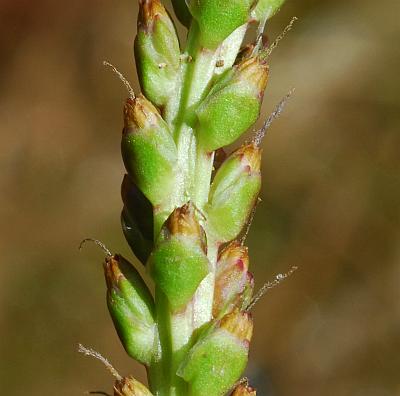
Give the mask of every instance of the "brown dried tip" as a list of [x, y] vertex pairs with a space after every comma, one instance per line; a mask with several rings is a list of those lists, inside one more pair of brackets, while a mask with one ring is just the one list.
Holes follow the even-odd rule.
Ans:
[[254, 85], [260, 94], [260, 101], [262, 98], [268, 81], [269, 73], [269, 67], [267, 63], [260, 56], [254, 56], [249, 58], [244, 58], [236, 67], [240, 77], [240, 79], [245, 81], [245, 83], [250, 83]]
[[239, 266], [241, 270], [247, 271], [249, 265], [249, 261], [248, 248], [237, 241], [233, 241], [227, 246], [223, 249], [218, 258], [218, 262], [224, 262], [222, 261], [233, 263], [229, 266], [235, 266], [233, 265]]
[[256, 396], [256, 390], [253, 388], [246, 384], [239, 384], [231, 394], [231, 396]]
[[248, 248], [235, 241], [227, 246], [220, 254], [217, 262], [215, 282], [214, 292], [213, 313], [214, 318], [218, 317], [222, 314], [231, 311], [240, 302], [242, 294], [245, 288], [247, 279], [247, 272], [249, 264]]
[[113, 255], [115, 256], [106, 257], [104, 264], [104, 270], [105, 278], [108, 290], [110, 290], [118, 285], [119, 280], [124, 277], [124, 276], [120, 269], [120, 264], [121, 256], [117, 255]]
[[146, 99], [142, 94], [134, 98], [130, 98], [126, 100], [124, 108], [124, 124], [125, 128], [142, 128], [157, 124], [159, 120], [159, 115], [158, 111], [151, 102]]
[[252, 143], [245, 145], [241, 146], [235, 153], [238, 157], [239, 156], [242, 162], [245, 167], [249, 167], [249, 172], [260, 172], [261, 164], [261, 156], [262, 152], [261, 148], [256, 145], [253, 141]]
[[146, 30], [150, 30], [153, 24], [156, 19], [163, 15], [168, 16], [167, 11], [159, 0], [139, 0], [139, 6], [138, 27]]
[[116, 380], [114, 387], [114, 396], [152, 396], [152, 393], [141, 383], [132, 377], [125, 377], [120, 380]]
[[241, 312], [237, 309], [223, 317], [220, 323], [220, 327], [226, 330], [243, 342], [249, 343], [252, 337], [253, 331], [253, 322], [251, 314], [247, 312]]
[[166, 225], [167, 229], [171, 235], [182, 235], [195, 238], [201, 241], [203, 250], [206, 251], [206, 239], [204, 230], [199, 223], [196, 216], [197, 211], [192, 203], [188, 201], [188, 203], [179, 208], [176, 208], [171, 214], [167, 220]]

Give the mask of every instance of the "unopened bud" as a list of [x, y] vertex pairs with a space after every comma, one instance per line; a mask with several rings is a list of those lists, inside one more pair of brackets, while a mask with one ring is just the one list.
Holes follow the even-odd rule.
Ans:
[[191, 300], [196, 290], [200, 283], [209, 272], [209, 262], [206, 255], [205, 236], [204, 231], [198, 223], [195, 212], [191, 204], [187, 204], [182, 207], [175, 209], [167, 220], [158, 240], [155, 249], [149, 259], [149, 265], [150, 273], [156, 284], [165, 294], [170, 302], [171, 310], [174, 311], [181, 309]]
[[179, 67], [179, 62], [180, 52], [179, 43], [174, 24], [164, 7], [159, 0], [140, 0], [139, 5], [138, 31], [135, 43], [135, 55], [139, 79], [143, 91], [149, 100], [160, 107], [165, 106], [170, 98], [176, 91], [176, 85]]
[[114, 387], [114, 396], [152, 396], [152, 393], [141, 383], [135, 379], [131, 376], [127, 377], [123, 377], [122, 379], [116, 381]]
[[209, 201], [206, 208], [208, 220], [210, 224], [212, 233], [219, 242], [227, 242], [235, 239], [242, 229], [246, 222], [253, 208], [259, 193], [261, 186], [260, 164], [261, 162], [261, 150], [255, 144], [251, 143], [240, 148], [231, 154], [217, 171], [210, 189]]
[[231, 242], [221, 253], [218, 259], [216, 267], [216, 273], [214, 299], [213, 306], [213, 314], [214, 318], [218, 318], [232, 310], [238, 303], [245, 288], [247, 277], [247, 271], [249, 263], [248, 250], [246, 247], [237, 242]]
[[107, 285], [107, 302], [110, 313], [118, 334], [125, 349], [129, 355], [145, 365], [150, 364], [154, 343], [155, 332], [154, 311], [154, 303], [152, 295], [137, 270], [125, 259], [121, 255], [116, 255], [111, 257], [107, 257], [104, 266], [105, 277]]
[[245, 59], [221, 76], [199, 107], [196, 112], [199, 122], [199, 137], [200, 143], [205, 150], [212, 151], [232, 143], [240, 137], [258, 118], [262, 101], [268, 78], [269, 68], [265, 61], [259, 56], [253, 56]]
[[133, 99], [128, 99], [125, 105], [124, 112], [125, 127], [123, 133], [121, 146], [124, 163], [129, 175], [131, 176], [134, 182], [153, 205], [158, 205], [171, 193], [175, 183], [175, 167], [177, 160], [177, 149], [168, 126], [162, 118], [157, 109], [143, 96], [141, 95]]

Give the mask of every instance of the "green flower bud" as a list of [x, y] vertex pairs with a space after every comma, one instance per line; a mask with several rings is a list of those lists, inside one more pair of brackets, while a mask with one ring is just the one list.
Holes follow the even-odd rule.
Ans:
[[216, 268], [215, 289], [213, 307], [213, 314], [214, 318], [218, 318], [233, 310], [237, 306], [246, 285], [247, 279], [247, 271], [249, 263], [248, 251], [247, 247], [243, 246], [236, 241], [229, 244], [220, 254], [218, 259]]
[[235, 311], [227, 315], [219, 323], [194, 345], [179, 369], [178, 373], [183, 379], [189, 383], [190, 389], [190, 395], [197, 396], [219, 396], [225, 394], [235, 383], [240, 377], [247, 363], [249, 344], [252, 334], [253, 326], [251, 317], [249, 313]]
[[267, 20], [277, 13], [282, 5], [286, 0], [258, 0], [257, 4], [253, 9], [251, 13], [251, 18], [259, 22]]
[[180, 64], [180, 52], [179, 43], [174, 24], [164, 7], [159, 0], [140, 0], [139, 5], [138, 32], [135, 41], [135, 56], [139, 79], [142, 89], [148, 99], [152, 101], [157, 106], [161, 107], [165, 106], [170, 98], [176, 91], [177, 78]]
[[239, 384], [232, 393], [231, 396], [256, 396], [256, 390], [248, 385], [246, 384]]
[[189, 27], [192, 20], [192, 17], [190, 13], [185, 0], [172, 0], [172, 4], [176, 15], [178, 19], [184, 26]]
[[121, 194], [124, 206], [121, 216], [121, 223], [124, 235], [134, 254], [143, 264], [145, 264], [153, 247], [153, 208], [151, 204], [133, 182], [129, 175], [125, 175], [121, 187]]
[[214, 49], [220, 45], [235, 29], [244, 24], [249, 20], [249, 10], [252, 4], [252, 0], [188, 0], [189, 9], [193, 17], [198, 22], [200, 41], [201, 45], [209, 49]]
[[123, 377], [122, 379], [116, 381], [114, 387], [114, 396], [152, 396], [152, 393], [141, 383], [135, 379], [131, 376], [127, 377]]
[[154, 302], [151, 294], [144, 281], [134, 267], [125, 259], [119, 255], [115, 255], [106, 259], [104, 266], [105, 277], [107, 285], [107, 301], [109, 310], [118, 334], [125, 349], [131, 357], [148, 366], [152, 358], [155, 336], [154, 307]]
[[150, 202], [155, 206], [159, 204], [169, 196], [175, 186], [175, 167], [177, 160], [177, 150], [168, 126], [162, 118], [157, 110], [144, 96], [141, 95], [133, 99], [128, 99], [125, 105], [124, 112], [124, 116], [125, 126], [123, 132], [121, 147], [124, 163], [128, 173], [139, 188]]
[[213, 151], [221, 147], [231, 144], [243, 134], [257, 119], [259, 115], [261, 104], [268, 78], [269, 68], [263, 56], [256, 56], [255, 57], [247, 58], [237, 65], [223, 74], [200, 105], [196, 112], [199, 124], [199, 136], [200, 144], [208, 151]]
[[155, 282], [168, 298], [172, 311], [178, 310], [184, 307], [192, 298], [196, 290], [200, 283], [209, 271], [209, 263], [206, 254], [206, 244], [204, 231], [196, 219], [196, 213], [193, 205], [189, 203], [180, 208], [175, 209], [167, 220], [161, 232], [159, 240], [155, 249], [149, 259], [149, 267], [150, 273]]
[[261, 186], [260, 164], [261, 162], [261, 150], [255, 144], [251, 143], [240, 148], [231, 154], [218, 170], [211, 186], [209, 197], [209, 201], [206, 207], [207, 216], [211, 231], [219, 243], [227, 242], [235, 239], [242, 229], [245, 224], [258, 196]]

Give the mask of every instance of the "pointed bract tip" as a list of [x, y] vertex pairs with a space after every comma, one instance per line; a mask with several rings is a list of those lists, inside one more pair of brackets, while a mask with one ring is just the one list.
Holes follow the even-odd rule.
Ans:
[[124, 124], [125, 128], [144, 128], [148, 126], [155, 125], [158, 123], [159, 115], [158, 111], [153, 104], [141, 94], [134, 98], [128, 98], [125, 103], [124, 108]]
[[260, 172], [261, 164], [261, 159], [262, 149], [253, 142], [242, 146], [233, 153], [240, 158], [244, 166], [247, 166], [251, 172]]
[[249, 261], [248, 248], [240, 243], [239, 241], [233, 241], [222, 250], [218, 258], [218, 262], [227, 261], [234, 263], [239, 266], [240, 266], [242, 270], [247, 271], [249, 265]]
[[269, 66], [264, 58], [260, 56], [256, 55], [257, 56], [245, 57], [235, 66], [240, 79], [250, 83], [254, 85], [259, 93], [260, 101], [262, 98], [267, 85], [269, 74]]
[[121, 259], [119, 255], [113, 255], [115, 256], [106, 257], [104, 264], [104, 270], [105, 278], [108, 291], [114, 288], [118, 288], [118, 283], [121, 278], [125, 278], [120, 268], [120, 261]]
[[159, 0], [139, 0], [139, 15], [138, 22], [139, 26], [142, 26], [148, 29], [152, 27], [151, 26], [158, 17], [163, 15], [168, 16], [167, 12], [165, 8]]
[[249, 343], [252, 337], [253, 331], [253, 322], [251, 314], [248, 312], [242, 312], [237, 309], [236, 308], [233, 312], [226, 315], [222, 318], [220, 323], [220, 327], [226, 330], [230, 333], [236, 337], [241, 341], [245, 343]]
[[152, 393], [141, 383], [135, 379], [131, 376], [127, 377], [123, 377], [122, 379], [116, 381], [114, 387], [114, 396], [152, 396]]

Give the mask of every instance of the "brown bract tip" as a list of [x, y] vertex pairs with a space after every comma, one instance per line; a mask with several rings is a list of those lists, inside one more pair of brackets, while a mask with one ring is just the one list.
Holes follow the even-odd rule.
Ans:
[[152, 393], [141, 383], [132, 377], [130, 376], [128, 377], [124, 377], [121, 379], [116, 381], [114, 387], [114, 396], [152, 396]]
[[234, 265], [238, 265], [241, 270], [247, 270], [249, 266], [249, 261], [248, 248], [237, 241], [233, 241], [221, 251], [218, 258], [218, 262], [230, 262]]
[[168, 230], [171, 235], [184, 235], [190, 237], [194, 237], [201, 241], [202, 247], [205, 252], [206, 248], [205, 234], [204, 230], [198, 222], [196, 214], [197, 210], [191, 202], [189, 202], [181, 207], [175, 209], [171, 214], [167, 220], [166, 225]]
[[261, 156], [262, 150], [256, 144], [252, 142], [252, 143], [244, 145], [237, 149], [235, 153], [241, 160], [244, 167], [248, 167], [250, 173], [256, 172], [260, 172], [261, 164]]
[[139, 3], [139, 10], [138, 25], [146, 30], [150, 30], [155, 20], [164, 15], [168, 17], [167, 11], [159, 0], [141, 0]]
[[104, 264], [104, 270], [105, 278], [108, 290], [111, 290], [112, 288], [116, 288], [120, 279], [120, 278], [125, 277], [124, 276], [120, 268], [120, 262], [121, 258], [119, 255], [115, 255], [110, 257], [106, 257]]
[[157, 124], [159, 116], [158, 110], [154, 106], [153, 104], [142, 95], [138, 95], [137, 97], [133, 98], [129, 98], [126, 100], [123, 113], [124, 113], [124, 124], [125, 128], [144, 128], [148, 126]]
[[220, 323], [220, 327], [223, 328], [235, 336], [241, 341], [245, 343], [249, 343], [252, 337], [253, 329], [253, 322], [251, 314], [247, 312], [240, 312], [237, 308], [233, 312], [228, 314], [223, 317]]
[[236, 67], [237, 72], [240, 80], [241, 80], [248, 84], [249, 83], [253, 85], [257, 90], [261, 96], [264, 92], [268, 81], [269, 73], [269, 65], [259, 56], [253, 56], [249, 58], [244, 58]]

